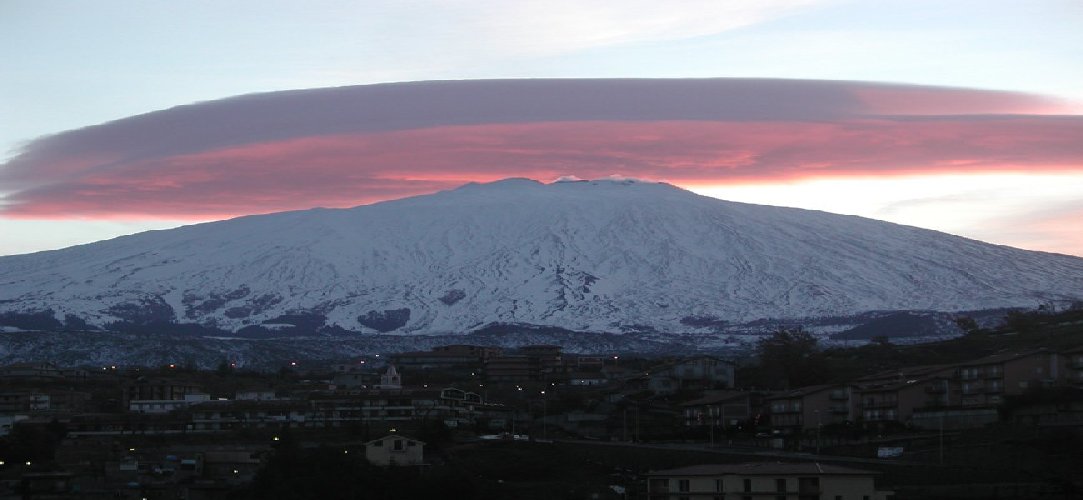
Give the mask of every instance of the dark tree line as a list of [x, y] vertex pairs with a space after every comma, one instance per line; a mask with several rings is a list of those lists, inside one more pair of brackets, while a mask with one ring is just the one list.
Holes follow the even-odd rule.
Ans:
[[819, 346], [816, 338], [799, 327], [780, 329], [759, 340], [756, 345], [757, 365], [743, 375], [760, 387], [776, 389], [786, 389], [825, 383], [830, 379], [830, 372], [826, 356]]

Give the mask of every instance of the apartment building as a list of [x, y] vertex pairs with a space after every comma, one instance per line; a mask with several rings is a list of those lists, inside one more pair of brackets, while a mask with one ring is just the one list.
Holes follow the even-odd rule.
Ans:
[[684, 425], [690, 427], [716, 427], [722, 429], [735, 426], [751, 418], [753, 405], [753, 394], [749, 392], [721, 390], [723, 391], [707, 391], [703, 397], [682, 404]]
[[934, 376], [860, 388], [855, 390], [861, 418], [866, 422], [894, 422], [905, 423], [910, 422], [915, 410], [920, 408], [949, 406], [952, 401], [952, 380], [947, 377]]
[[1023, 394], [1028, 388], [1052, 385], [1061, 375], [1061, 355], [1046, 349], [1038, 349], [1029, 351], [1001, 353], [956, 365], [961, 395], [961, 405], [966, 406], [996, 406], [1002, 403], [1004, 396]]
[[767, 398], [771, 426], [775, 429], [792, 432], [815, 429], [826, 425], [843, 423], [855, 419], [852, 395], [852, 387], [848, 385], [816, 385], [797, 389]]

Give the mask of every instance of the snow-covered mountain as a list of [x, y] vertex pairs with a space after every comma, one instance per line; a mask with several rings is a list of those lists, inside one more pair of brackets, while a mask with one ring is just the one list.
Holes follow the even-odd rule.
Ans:
[[485, 184], [470, 184], [454, 190], [349, 209], [317, 209], [249, 217], [134, 235], [60, 250], [0, 258], [0, 324], [32, 320], [77, 326], [196, 324], [227, 331], [289, 328], [342, 330], [365, 333], [436, 334], [470, 332], [496, 322], [560, 327], [568, 330], [686, 332], [761, 320], [854, 315], [870, 311], [911, 310], [951, 311], [1020, 306], [1083, 298], [1083, 259], [993, 245], [933, 231], [830, 213], [728, 202], [702, 196], [665, 184], [615, 180], [541, 183], [521, 178]]

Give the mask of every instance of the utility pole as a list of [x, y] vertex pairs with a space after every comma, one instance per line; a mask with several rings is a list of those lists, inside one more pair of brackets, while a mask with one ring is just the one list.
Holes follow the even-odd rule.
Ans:
[[623, 420], [622, 427], [623, 439], [626, 443], [628, 441], [628, 437], [627, 414], [627, 406], [623, 410]]
[[710, 420], [709, 435], [709, 445], [712, 449], [714, 446], [714, 437], [715, 417], [712, 408], [708, 406], [708, 416]]
[[818, 456], [821, 452], [821, 439], [822, 421], [822, 417], [819, 410], [813, 410], [817, 417], [817, 426], [816, 449], [816, 453]]
[[944, 465], [944, 410], [941, 410], [940, 418], [939, 441], [939, 461], [940, 465]]

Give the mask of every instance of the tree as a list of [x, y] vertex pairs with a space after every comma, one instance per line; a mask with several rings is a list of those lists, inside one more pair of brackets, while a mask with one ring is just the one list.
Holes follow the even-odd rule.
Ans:
[[757, 342], [757, 353], [761, 369], [774, 381], [773, 385], [788, 388], [819, 384], [827, 381], [829, 372], [826, 361], [819, 349], [817, 338], [799, 327], [794, 329], [782, 328]]
[[955, 324], [968, 335], [980, 333], [981, 330], [977, 322], [974, 318], [967, 316], [960, 316], [955, 318]]
[[1007, 313], [1004, 318], [1003, 328], [1020, 333], [1029, 333], [1037, 328], [1040, 324], [1040, 317], [1038, 313], [1034, 311], [1028, 311], [1012, 310]]

